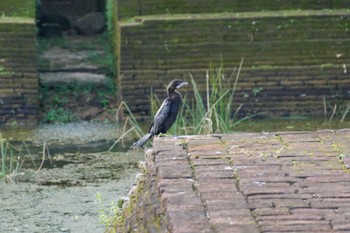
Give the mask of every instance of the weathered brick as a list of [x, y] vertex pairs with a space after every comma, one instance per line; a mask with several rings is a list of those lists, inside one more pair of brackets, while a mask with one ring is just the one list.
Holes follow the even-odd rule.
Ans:
[[236, 192], [238, 191], [237, 188], [234, 183], [233, 180], [227, 179], [222, 179], [218, 180], [214, 180], [214, 182], [206, 181], [205, 183], [204, 181], [199, 183], [198, 188], [198, 189], [201, 193], [208, 192], [216, 192], [220, 191], [229, 192]]
[[208, 209], [211, 210], [232, 210], [243, 209], [247, 209], [248, 207], [247, 203], [245, 202], [243, 198], [235, 198], [237, 199], [227, 200], [205, 200], [205, 203]]
[[349, 220], [345, 220], [343, 221], [332, 221], [332, 227], [334, 231], [339, 232], [337, 231], [342, 232], [349, 232], [350, 230], [350, 225]]
[[253, 210], [254, 215], [259, 216], [271, 216], [282, 215], [286, 215], [290, 214], [290, 212], [289, 208], [283, 207], [285, 208], [278, 208], [272, 207], [274, 208], [257, 208]]
[[192, 191], [193, 189], [193, 187], [194, 181], [190, 179], [184, 179], [186, 178], [182, 179], [159, 179], [158, 182], [158, 189], [160, 193], [170, 193], [185, 192]]
[[243, 196], [240, 192], [236, 191], [213, 191], [211, 192], [200, 192], [200, 195], [203, 200], [219, 199], [223, 200], [224, 199], [234, 199], [239, 197], [243, 197]]
[[[190, 167], [188, 166], [182, 166], [178, 167], [171, 165], [164, 165], [158, 167], [158, 173], [160, 178], [192, 178], [192, 171]], [[181, 162], [177, 164], [183, 164]]]
[[244, 225], [238, 224], [234, 225], [228, 224], [222, 224], [215, 226], [216, 232], [225, 233], [234, 233], [232, 232], [239, 233], [259, 233], [260, 231], [258, 226], [254, 224], [242, 224]]
[[306, 222], [286, 222], [288, 223], [283, 222], [271, 221], [273, 222], [263, 224], [259, 223], [261, 231], [264, 232], [307, 232], [311, 233], [312, 232], [316, 233], [321, 232], [331, 232], [331, 226], [329, 223], [321, 221], [319, 222], [312, 221]]
[[162, 194], [160, 198], [161, 200], [161, 204], [163, 204], [167, 210], [171, 211], [182, 210], [194, 210], [203, 209], [203, 204], [198, 196], [197, 197], [193, 191], [193, 193], [187, 192], [180, 192], [176, 193], [166, 193]]
[[320, 209], [314, 208], [295, 208], [290, 210], [290, 211], [293, 215], [308, 216], [320, 216], [325, 219], [330, 219], [335, 216], [337, 212], [336, 211], [335, 209], [331, 209], [319, 208]]
[[171, 232], [182, 233], [192, 233], [196, 232], [207, 233], [212, 233], [212, 231], [209, 224], [203, 223], [186, 223], [180, 222], [182, 223], [176, 224], [171, 223], [169, 227], [171, 231]]

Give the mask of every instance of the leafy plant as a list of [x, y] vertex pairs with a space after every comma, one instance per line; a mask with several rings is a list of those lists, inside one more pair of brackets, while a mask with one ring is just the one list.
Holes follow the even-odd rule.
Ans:
[[45, 117], [45, 121], [49, 123], [66, 123], [71, 122], [76, 120], [76, 119], [73, 114], [69, 111], [61, 107], [60, 108], [54, 109], [49, 110]]
[[100, 207], [99, 214], [99, 218], [101, 223], [105, 225], [107, 229], [113, 227], [116, 221], [123, 221], [123, 214], [122, 209], [123, 205], [127, 199], [125, 198], [120, 198], [116, 204], [113, 200], [111, 203], [107, 204], [106, 203], [105, 199], [99, 191], [96, 195], [96, 200]]

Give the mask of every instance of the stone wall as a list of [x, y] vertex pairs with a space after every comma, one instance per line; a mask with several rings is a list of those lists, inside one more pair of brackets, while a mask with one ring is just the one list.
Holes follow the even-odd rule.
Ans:
[[189, 1], [181, 0], [140, 0], [136, 1], [118, 0], [119, 8], [119, 14], [120, 18], [124, 18], [141, 15], [173, 14], [184, 13], [211, 13], [234, 12], [259, 11], [267, 11], [301, 9], [313, 9], [317, 10], [328, 9], [337, 9], [348, 8], [349, 4], [348, 0], [268, 0], [270, 1], [262, 0], [222, 0], [218, 1], [214, 0], [208, 0], [204, 1], [200, 0], [193, 0]]
[[36, 124], [38, 116], [38, 77], [36, 61], [36, 31], [34, 19], [5, 18], [0, 20], [0, 107], [0, 127], [11, 124], [28, 125], [32, 125]]
[[[328, 11], [268, 12], [212, 15], [174, 16], [136, 18], [136, 23], [122, 23], [121, 28], [121, 44], [120, 67], [122, 94], [124, 99], [133, 112], [143, 117], [150, 115], [149, 96], [152, 89], [161, 99], [165, 96], [164, 87], [171, 79], [178, 78], [189, 80], [189, 72], [191, 72], [199, 86], [204, 88], [206, 71], [211, 63], [218, 66], [222, 61], [227, 70], [227, 78], [232, 69], [244, 58], [243, 69], [239, 78], [238, 87], [234, 101], [236, 106], [243, 105], [240, 114], [244, 116], [253, 113], [263, 113], [269, 116], [320, 116], [324, 111], [324, 98], [332, 106], [339, 100], [345, 101], [350, 99], [350, 79], [348, 73], [350, 46], [350, 15], [347, 10]], [[184, 94], [191, 95], [188, 89]]]
[[107, 232], [112, 232], [116, 231], [116, 233], [135, 232], [167, 232], [168, 222], [167, 216], [165, 214], [163, 203], [160, 202], [160, 197], [162, 190], [158, 186], [158, 181], [156, 175], [158, 167], [155, 166], [155, 156], [150, 149], [145, 153], [145, 160], [147, 161], [141, 163], [144, 170], [142, 175], [139, 174], [136, 179], [136, 185], [130, 190], [129, 195], [130, 200], [123, 205], [123, 218], [119, 218], [115, 227], [113, 230]]

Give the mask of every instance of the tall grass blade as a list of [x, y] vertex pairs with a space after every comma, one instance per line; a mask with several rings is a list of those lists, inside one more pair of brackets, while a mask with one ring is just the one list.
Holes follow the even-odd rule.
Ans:
[[342, 117], [340, 121], [341, 122], [343, 122], [350, 110], [350, 103], [348, 103], [344, 112], [342, 115]]
[[331, 122], [336, 112], [337, 108], [337, 104], [335, 104], [333, 110], [333, 111], [329, 120], [329, 122]]
[[128, 134], [135, 129], [133, 125], [132, 127], [125, 132], [121, 137], [119, 137], [109, 149], [108, 152], [112, 151], [112, 150], [117, 144], [120, 140], [121, 140]]
[[323, 99], [323, 103], [325, 118], [326, 121], [328, 114], [327, 109], [326, 98], [324, 95]]

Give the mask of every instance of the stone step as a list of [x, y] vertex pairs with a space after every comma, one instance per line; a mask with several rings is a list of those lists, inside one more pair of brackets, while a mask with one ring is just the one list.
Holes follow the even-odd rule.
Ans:
[[85, 84], [89, 83], [97, 85], [102, 85], [106, 84], [106, 76], [103, 74], [98, 74], [86, 72], [41, 72], [39, 76], [40, 76], [40, 83], [46, 86], [54, 86], [58, 84], [67, 84], [74, 83]]

